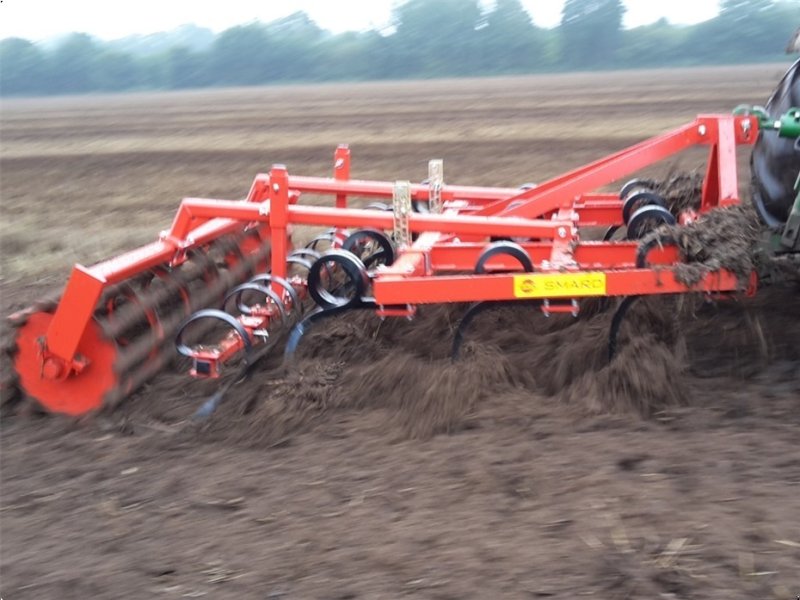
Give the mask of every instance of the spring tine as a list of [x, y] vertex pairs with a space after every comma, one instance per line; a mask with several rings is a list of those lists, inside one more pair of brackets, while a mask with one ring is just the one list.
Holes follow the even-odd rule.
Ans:
[[211, 416], [213, 413], [221, 403], [228, 389], [227, 387], [221, 388], [205, 401], [197, 411], [193, 414], [192, 419], [195, 420], [203, 420]]
[[279, 295], [270, 288], [251, 281], [238, 285], [227, 293], [223, 301], [223, 307], [227, 307], [231, 299], [235, 299], [236, 309], [243, 315], [250, 315], [254, 313], [252, 307], [245, 304], [242, 299], [243, 292], [252, 291], [257, 292], [273, 302], [278, 312], [281, 322], [285, 319], [287, 315], [285, 306]]
[[451, 349], [451, 360], [455, 362], [459, 360], [460, 354], [460, 349], [463, 342], [464, 333], [476, 316], [488, 310], [505, 307], [517, 307], [521, 305], [525, 305], [542, 306], [542, 301], [535, 299], [526, 299], [528, 300], [506, 301], [488, 301], [476, 302], [470, 305], [458, 325], [453, 341]]
[[[270, 355], [275, 344], [279, 338], [275, 336], [272, 343], [265, 344], [261, 347], [250, 352], [246, 358], [244, 364], [236, 375], [227, 380], [218, 390], [202, 403], [192, 416], [192, 420], [203, 420], [211, 416], [222, 403], [231, 387], [250, 377], [256, 365], [264, 358]], [[280, 328], [285, 331], [287, 326], [295, 327], [298, 324], [295, 316], [294, 321]]]
[[274, 283], [284, 289], [290, 299], [290, 313], [296, 312], [298, 317], [303, 315], [304, 307], [296, 290], [286, 279], [268, 274], [262, 274], [251, 278], [248, 283], [260, 284], [265, 283], [269, 285]]
[[284, 358], [289, 361], [295, 353], [299, 344], [303, 337], [314, 323], [343, 313], [349, 310], [370, 309], [374, 309], [378, 307], [374, 300], [368, 299], [362, 299], [362, 301], [354, 305], [350, 304], [325, 308], [319, 308], [308, 315], [303, 319], [295, 324], [291, 330], [284, 351]]
[[620, 328], [625, 316], [632, 305], [641, 296], [634, 295], [625, 297], [620, 303], [613, 316], [609, 332], [608, 353], [609, 362], [614, 359], [618, 346], [618, 336]]

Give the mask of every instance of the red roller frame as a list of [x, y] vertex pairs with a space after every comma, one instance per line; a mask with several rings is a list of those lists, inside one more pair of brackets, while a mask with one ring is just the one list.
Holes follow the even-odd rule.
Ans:
[[[691, 292], [731, 292], [738, 287], [734, 275], [724, 271], [707, 276], [691, 289], [680, 283], [665, 266], [679, 261], [674, 249], [656, 250], [648, 258], [660, 268], [635, 268], [636, 242], [589, 242], [580, 240], [579, 228], [622, 224], [621, 201], [617, 196], [594, 191], [693, 146], [707, 146], [709, 151], [700, 212], [739, 203], [736, 146], [756, 142], [759, 122], [751, 116], [701, 115], [690, 123], [549, 180], [532, 189], [443, 185], [443, 214], [411, 214], [408, 224], [410, 231], [420, 234], [414, 244], [399, 249], [396, 263], [377, 272], [373, 281], [374, 297], [380, 305], [412, 305], [429, 303], [519, 299], [526, 283], [513, 274], [457, 274], [470, 271], [490, 237], [535, 239], [540, 241], [522, 244], [533, 260], [538, 274], [591, 273], [603, 278], [603, 291], [583, 290], [575, 296], [598, 295], [616, 296]], [[285, 278], [291, 225], [388, 229], [394, 227], [392, 212], [347, 208], [351, 197], [392, 200], [394, 183], [350, 179], [350, 149], [342, 145], [336, 149], [333, 178], [290, 176], [283, 165], [274, 165], [268, 174], [258, 174], [245, 201], [184, 198], [169, 230], [153, 243], [89, 268], [75, 266], [61, 300], [39, 343], [39, 376], [55, 380], [81, 376], [87, 365], [87, 357], [76, 352], [85, 338], [96, 306], [106, 288], [161, 264], [180, 264], [189, 250], [250, 226], [266, 227], [271, 245], [271, 273]], [[307, 206], [296, 203], [303, 193], [333, 196], [333, 207]], [[413, 201], [428, 201], [429, 185], [411, 184]], [[492, 269], [515, 268], [513, 263], [497, 256], [490, 264]]]

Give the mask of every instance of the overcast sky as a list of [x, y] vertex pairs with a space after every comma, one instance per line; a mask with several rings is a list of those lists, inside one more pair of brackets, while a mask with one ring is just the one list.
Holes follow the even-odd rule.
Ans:
[[[270, 21], [303, 9], [322, 27], [336, 33], [351, 30], [381, 29], [389, 24], [392, 6], [402, 0], [103, 0], [0, 0], [0, 38], [13, 36], [36, 40], [44, 39], [68, 32], [85, 32], [104, 39], [112, 39], [130, 35], [168, 30], [187, 23], [193, 23], [218, 32], [232, 26], [256, 20]], [[718, 0], [624, 0], [627, 7], [625, 26], [630, 27], [650, 23], [664, 16], [672, 23], [688, 24], [710, 19], [718, 13]], [[552, 27], [558, 24], [564, 0], [521, 0], [537, 24], [544, 27]], [[483, 0], [485, 4], [491, 4], [493, 0]]]

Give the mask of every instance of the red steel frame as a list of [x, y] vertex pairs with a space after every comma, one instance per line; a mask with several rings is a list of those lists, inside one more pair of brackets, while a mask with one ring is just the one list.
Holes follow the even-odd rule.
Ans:
[[[748, 116], [702, 115], [683, 127], [645, 141], [523, 191], [518, 189], [447, 185], [442, 188], [443, 214], [413, 213], [409, 218], [409, 230], [421, 234], [413, 244], [400, 249], [394, 265], [380, 269], [373, 278], [373, 294], [378, 305], [390, 306], [432, 303], [515, 299], [515, 279], [520, 273], [470, 274], [489, 237], [537, 239], [521, 244], [530, 256], [538, 273], [603, 273], [606, 281], [603, 293], [584, 292], [576, 295], [606, 295], [611, 296], [679, 293], [691, 291], [726, 292], [737, 289], [736, 277], [727, 271], [711, 274], [690, 289], [678, 281], [666, 266], [679, 260], [675, 248], [654, 249], [648, 260], [655, 268], [635, 268], [636, 242], [582, 242], [578, 228], [622, 224], [622, 202], [616, 195], [591, 192], [692, 146], [709, 146], [709, 155], [700, 211], [739, 203], [736, 144], [754, 144], [758, 130], [757, 119]], [[204, 245], [225, 234], [258, 224], [268, 227], [271, 246], [271, 272], [285, 278], [291, 225], [393, 229], [392, 212], [347, 208], [349, 198], [392, 199], [393, 183], [350, 179], [350, 151], [345, 145], [336, 149], [333, 178], [290, 176], [282, 165], [274, 165], [268, 174], [258, 174], [245, 201], [184, 198], [169, 230], [162, 233], [158, 241], [89, 268], [76, 264], [42, 343], [43, 377], [61, 378], [81, 371], [86, 365], [76, 351], [104, 289], [158, 265], [182, 263], [189, 249]], [[303, 193], [335, 196], [334, 207], [304, 206], [297, 202]], [[520, 268], [512, 259], [498, 255], [489, 264], [494, 271]], [[428, 201], [429, 185], [413, 183], [410, 190], [414, 201]]]

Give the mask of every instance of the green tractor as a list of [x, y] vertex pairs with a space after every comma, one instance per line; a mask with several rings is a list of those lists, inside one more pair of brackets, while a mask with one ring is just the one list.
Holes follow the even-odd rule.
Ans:
[[[773, 248], [778, 253], [800, 252], [800, 107], [800, 59], [789, 69], [764, 107], [749, 108], [749, 112], [757, 116], [761, 124], [759, 138], [753, 150], [751, 160], [751, 170], [753, 181], [753, 202], [762, 221], [777, 234]], [[800, 29], [786, 50], [800, 52]]]

